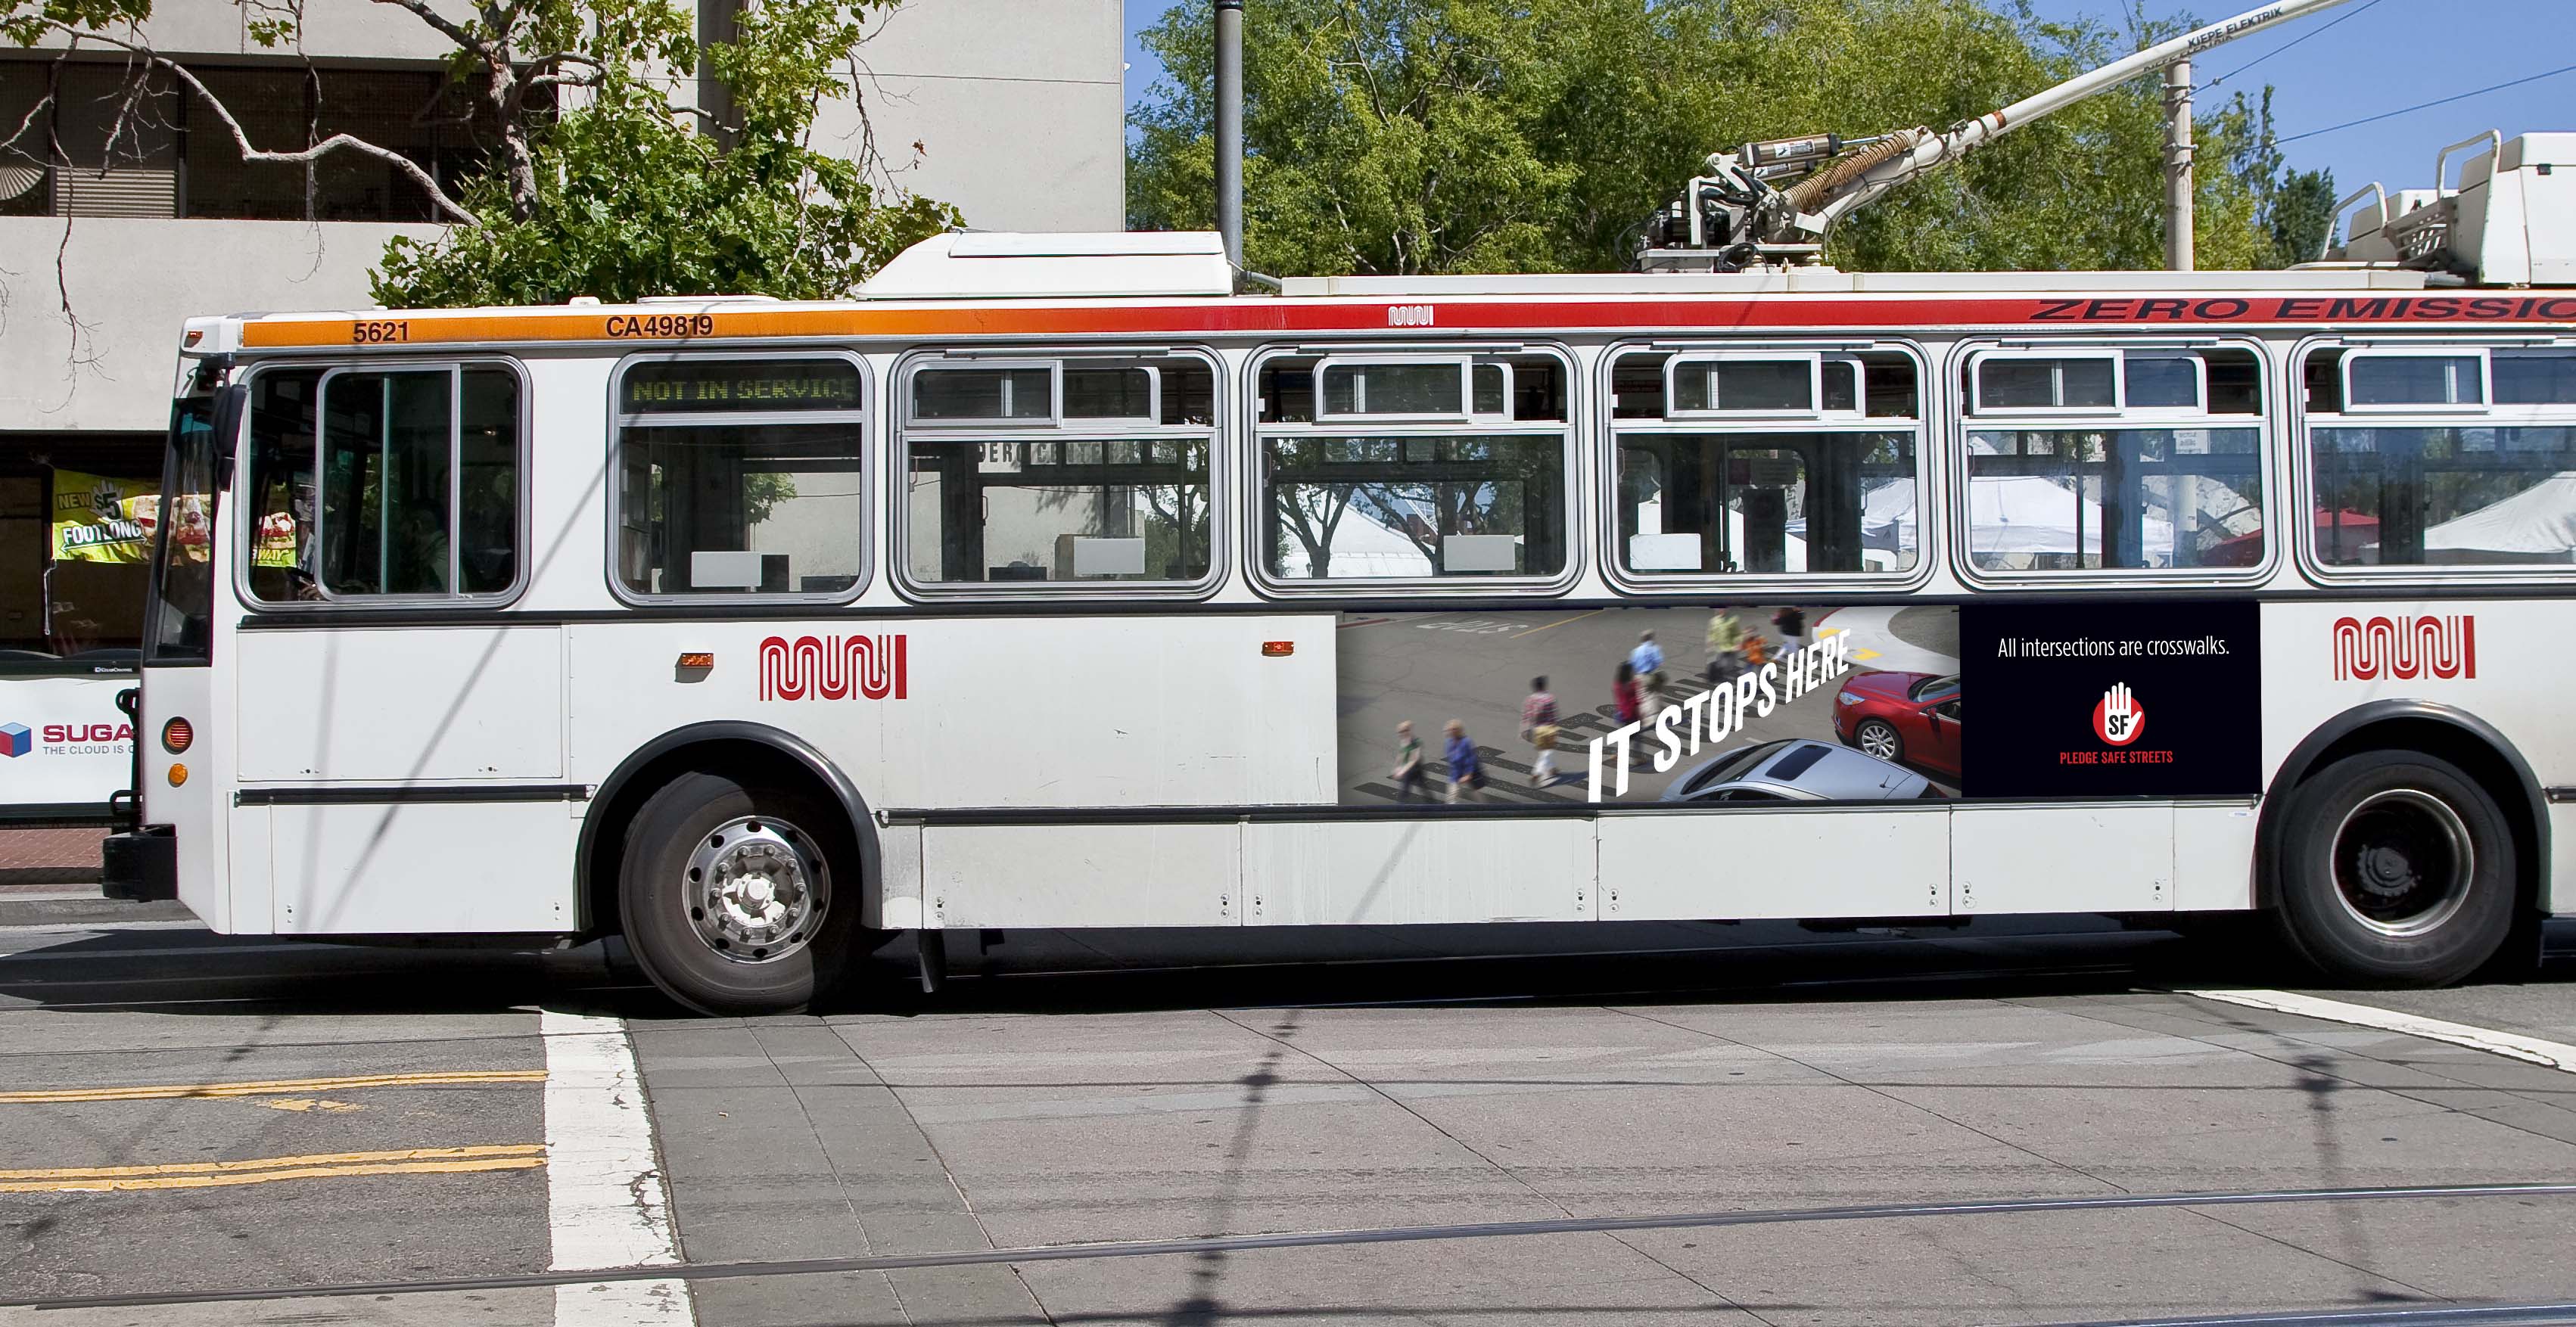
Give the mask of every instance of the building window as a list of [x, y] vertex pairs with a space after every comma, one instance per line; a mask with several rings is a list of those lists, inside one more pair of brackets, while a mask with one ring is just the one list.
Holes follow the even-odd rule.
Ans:
[[[129, 73], [124, 63], [83, 60], [0, 59], [0, 125], [31, 124], [28, 132], [0, 154], [0, 214], [402, 222], [444, 221], [419, 186], [390, 162], [341, 150], [309, 163], [247, 162], [212, 108], [164, 72], [147, 77], [141, 98], [128, 109]], [[296, 151], [344, 132], [410, 158], [454, 193], [482, 166], [498, 136], [489, 104], [440, 70], [191, 65], [190, 70], [233, 114], [257, 150]], [[59, 95], [29, 122], [58, 79]]]

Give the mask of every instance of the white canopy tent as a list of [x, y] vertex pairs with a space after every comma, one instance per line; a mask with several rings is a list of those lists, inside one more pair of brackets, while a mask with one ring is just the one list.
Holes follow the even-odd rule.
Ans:
[[2576, 561], [2576, 472], [2560, 472], [2528, 490], [2426, 529], [2422, 544], [2430, 560], [2464, 562], [2497, 561]]

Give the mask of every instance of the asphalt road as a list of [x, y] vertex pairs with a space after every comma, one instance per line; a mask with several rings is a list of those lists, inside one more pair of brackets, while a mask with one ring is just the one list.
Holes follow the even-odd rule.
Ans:
[[[2206, 996], [2280, 981], [2277, 967], [2080, 919], [1916, 933], [1809, 934], [1787, 926], [1636, 925], [1287, 933], [1012, 934], [952, 949], [957, 976], [936, 996], [908, 988], [898, 945], [840, 1007], [806, 1018], [688, 1020], [584, 953], [538, 956], [223, 941], [174, 920], [107, 921], [69, 907], [0, 928], [0, 1294], [0, 1323], [449, 1323], [997, 1324], [1395, 1322], [2094, 1323], [2317, 1310], [2424, 1317], [2458, 1305], [2576, 1303], [2576, 1191], [2248, 1202], [2284, 1190], [2576, 1183], [2576, 1076], [2528, 1059], [2526, 1042], [2576, 1044], [2576, 962], [2460, 990]], [[692, 1264], [732, 1271], [636, 1308], [636, 1285], [556, 1290], [546, 1269], [612, 1265], [581, 1251], [622, 1214], [582, 1208], [603, 1167]], [[627, 1105], [651, 1143], [622, 1181], [603, 1137]], [[2313, 997], [2484, 1031], [2358, 1026]], [[633, 1078], [601, 1079], [571, 1051], [631, 1048]], [[1296, 1247], [1139, 1244], [1285, 1232]], [[1940, 1203], [1945, 1211], [1814, 1219], [1817, 1209]], [[1658, 1216], [1795, 1212], [1811, 1219], [1653, 1223]], [[789, 1276], [760, 1266], [794, 1258], [842, 1261]], [[100, 1306], [96, 1299], [159, 1293], [190, 1302]], [[2174, 1192], [2212, 1196], [2197, 1205], [2137, 1205]]]

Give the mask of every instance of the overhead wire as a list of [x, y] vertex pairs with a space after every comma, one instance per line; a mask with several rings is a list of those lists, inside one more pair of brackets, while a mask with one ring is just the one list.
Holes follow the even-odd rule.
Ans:
[[2375, 7], [2382, 0], [2366, 0], [2359, 7], [2342, 13], [2330, 21], [2309, 30], [2289, 41], [2201, 85], [2202, 90], [2215, 88], [2226, 81], [2331, 29], [2338, 25]]
[[2576, 63], [2565, 66], [2385, 112], [2293, 135], [2275, 137], [2269, 141], [2276, 146], [2393, 118], [2576, 71]]

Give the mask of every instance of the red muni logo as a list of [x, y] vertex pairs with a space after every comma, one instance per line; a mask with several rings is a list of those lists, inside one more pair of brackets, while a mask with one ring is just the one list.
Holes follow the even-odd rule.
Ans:
[[2343, 618], [2334, 623], [2332, 641], [2336, 680], [2410, 679], [2422, 676], [2441, 678], [2476, 678], [2476, 657], [2473, 615]]
[[870, 699], [906, 699], [908, 691], [907, 636], [901, 633], [872, 636], [802, 636], [792, 641], [775, 635], [762, 642], [759, 654], [759, 698], [763, 700], [839, 699], [863, 697]]

